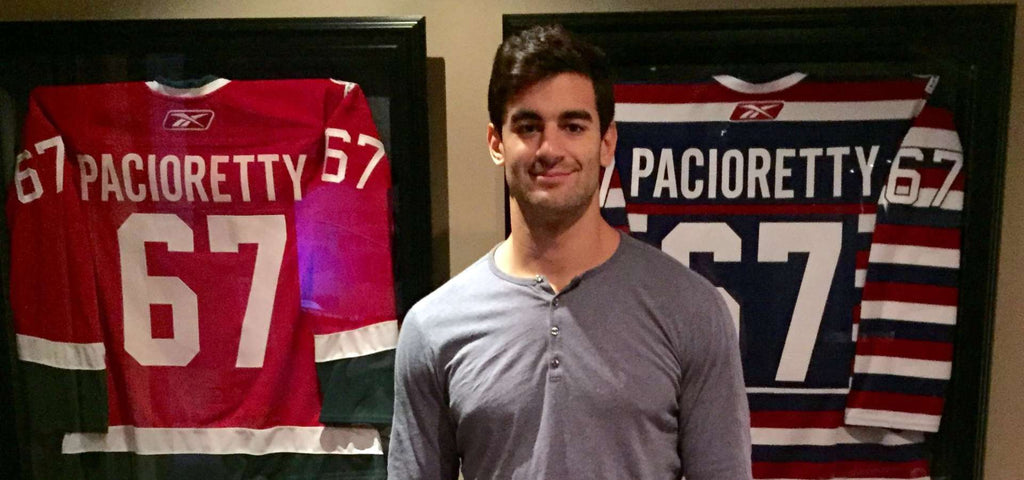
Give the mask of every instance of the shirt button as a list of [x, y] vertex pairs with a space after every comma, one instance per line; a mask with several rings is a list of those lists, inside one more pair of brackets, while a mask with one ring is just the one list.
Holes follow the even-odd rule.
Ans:
[[558, 358], [553, 358], [550, 362], [550, 364], [551, 368], [555, 369], [559, 367], [560, 363], [560, 362]]
[[557, 326], [553, 326], [550, 330], [550, 334], [553, 336], [557, 336], [559, 333], [559, 329]]
[[559, 305], [559, 300], [558, 298], [554, 298], [552, 301], [552, 305], [555, 307], [558, 307]]
[[536, 275], [534, 279], [536, 283], [541, 283], [544, 281], [544, 277], [543, 276], [538, 274], [539, 275]]

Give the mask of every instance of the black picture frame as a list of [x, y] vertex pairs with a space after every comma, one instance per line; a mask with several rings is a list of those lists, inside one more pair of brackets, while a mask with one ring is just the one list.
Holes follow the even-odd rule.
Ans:
[[[333, 78], [359, 83], [367, 97], [392, 166], [393, 262], [399, 318], [431, 288], [431, 238], [427, 118], [425, 18], [416, 16], [407, 17], [223, 19], [26, 22], [0, 23], [0, 128], [0, 155], [3, 160], [4, 187], [10, 185], [20, 122], [24, 116], [29, 92], [34, 86], [152, 80], [157, 76], [175, 80], [197, 78], [210, 74], [230, 79]], [[23, 451], [18, 450], [17, 379], [14, 372], [14, 338], [7, 299], [8, 251], [6, 231], [0, 237], [3, 265], [4, 328], [0, 332], [0, 403], [14, 406], [0, 411], [0, 478], [15, 479], [29, 477]]]
[[929, 73], [941, 76], [940, 87], [930, 101], [953, 111], [967, 162], [958, 326], [955, 335], [953, 370], [940, 432], [932, 437], [932, 479], [983, 479], [984, 449], [1001, 212], [1006, 153], [1015, 10], [1015, 5], [973, 5], [959, 6], [661, 12], [504, 15], [502, 32], [506, 37], [534, 25], [558, 23], [605, 50], [622, 81], [676, 81], [706, 78], [712, 74], [729, 73], [757, 83], [797, 70], [832, 76], [883, 76], [887, 73]]

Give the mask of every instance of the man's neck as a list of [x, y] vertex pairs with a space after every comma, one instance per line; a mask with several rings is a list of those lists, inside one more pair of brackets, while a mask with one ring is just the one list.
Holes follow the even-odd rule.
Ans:
[[523, 278], [543, 275], [555, 291], [559, 291], [569, 284], [573, 278], [603, 263], [610, 258], [617, 248], [620, 241], [620, 235], [604, 221], [597, 209], [588, 209], [579, 219], [567, 226], [550, 226], [537, 222], [529, 222], [513, 204], [510, 236], [500, 245], [495, 253], [495, 260], [499, 269], [513, 276]]

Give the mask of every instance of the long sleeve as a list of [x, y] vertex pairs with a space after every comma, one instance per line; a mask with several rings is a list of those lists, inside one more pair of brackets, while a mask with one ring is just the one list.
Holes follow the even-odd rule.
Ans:
[[390, 175], [389, 164], [362, 91], [355, 83], [337, 82], [328, 92], [322, 167], [312, 170], [307, 193], [297, 207], [297, 221], [302, 315], [313, 324], [317, 370], [324, 401], [320, 419], [324, 423], [354, 423], [387, 424], [391, 422], [393, 401], [392, 380], [397, 327], [391, 254]]
[[414, 480], [453, 480], [458, 477], [459, 461], [455, 443], [455, 430], [448, 408], [447, 395], [439, 374], [440, 367], [426, 335], [416, 316], [415, 307], [406, 318], [399, 336], [395, 368], [395, 411], [388, 464], [389, 478]]
[[744, 388], [742, 368], [736, 332], [724, 303], [715, 290], [709, 289], [705, 304], [709, 313], [700, 333], [705, 337], [697, 350], [688, 353], [689, 359], [682, 372], [684, 387], [680, 394], [679, 452], [686, 480], [751, 479], [751, 447], [749, 409]]
[[919, 116], [903, 142], [879, 205], [862, 298], [852, 385], [845, 414], [846, 424], [906, 429], [933, 432], [938, 430], [944, 401], [944, 391], [951, 374], [953, 329], [957, 319], [961, 211], [963, 207], [963, 158], [960, 143], [949, 112], [928, 107]]
[[11, 236], [11, 301], [14, 317], [18, 353], [31, 428], [37, 431], [103, 431], [107, 425], [106, 372], [105, 350], [98, 321], [98, 305], [90, 237], [82, 219], [85, 214], [72, 173], [76, 167], [71, 162], [74, 154], [33, 95], [23, 132], [23, 146], [17, 155], [14, 183], [9, 189], [7, 212]]

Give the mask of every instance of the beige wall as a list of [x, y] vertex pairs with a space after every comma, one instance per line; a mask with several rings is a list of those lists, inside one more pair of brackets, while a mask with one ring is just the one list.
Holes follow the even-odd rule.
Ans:
[[[764, 8], [967, 3], [979, 2], [892, 2], [876, 0], [842, 1], [781, 0], [747, 1], [709, 0], [665, 1], [596, 0], [591, 2], [555, 1], [358, 0], [254, 1], [143, 0], [132, 2], [105, 0], [66, 2], [57, 0], [4, 0], [0, 20], [107, 19], [245, 17], [423, 15], [427, 17], [427, 50], [434, 66], [443, 62], [444, 78], [431, 78], [431, 108], [444, 107], [444, 112], [432, 111], [432, 118], [444, 123], [433, 128], [432, 163], [437, 171], [447, 170], [447, 183], [442, 175], [434, 180], [433, 197], [442, 201], [435, 208], [435, 237], [440, 243], [449, 240], [449, 265], [452, 273], [462, 269], [502, 238], [502, 181], [499, 170], [490, 164], [484, 142], [487, 119], [485, 97], [490, 58], [501, 37], [501, 14], [506, 13], [648, 10], [684, 10], [734, 8]], [[1024, 480], [1024, 448], [1019, 445], [1024, 429], [1024, 327], [1024, 279], [1019, 273], [1024, 264], [1024, 128], [1024, 11], [1021, 7], [1017, 15], [1010, 139], [1004, 207], [993, 365], [985, 467], [985, 480]]]

